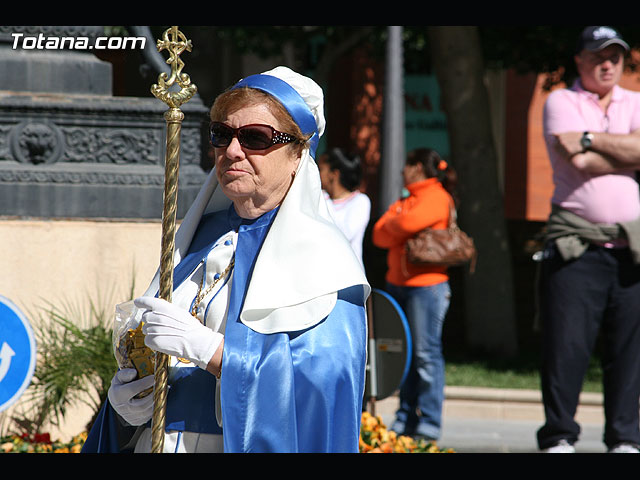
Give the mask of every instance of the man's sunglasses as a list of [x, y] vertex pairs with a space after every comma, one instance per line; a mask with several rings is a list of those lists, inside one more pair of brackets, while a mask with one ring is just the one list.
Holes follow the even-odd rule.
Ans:
[[251, 150], [265, 150], [276, 144], [285, 144], [293, 142], [297, 140], [297, 138], [289, 134], [275, 130], [274, 128], [268, 125], [258, 124], [245, 125], [238, 128], [233, 128], [221, 122], [211, 122], [210, 129], [211, 144], [215, 147], [228, 147], [235, 135], [241, 146]]

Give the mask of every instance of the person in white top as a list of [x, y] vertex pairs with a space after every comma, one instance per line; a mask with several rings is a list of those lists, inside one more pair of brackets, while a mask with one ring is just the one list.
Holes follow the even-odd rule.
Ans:
[[330, 212], [336, 224], [346, 237], [363, 265], [363, 243], [365, 232], [370, 220], [371, 204], [369, 197], [358, 189], [361, 183], [362, 177], [361, 159], [357, 156], [349, 154], [338, 148], [334, 148], [329, 153], [321, 155], [318, 163], [322, 185]]

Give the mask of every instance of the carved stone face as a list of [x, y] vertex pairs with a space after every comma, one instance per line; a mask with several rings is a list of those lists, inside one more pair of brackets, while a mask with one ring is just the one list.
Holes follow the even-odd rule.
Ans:
[[25, 158], [29, 159], [34, 164], [45, 163], [54, 152], [57, 142], [53, 131], [47, 126], [43, 124], [33, 123], [25, 126], [21, 133], [19, 144]]

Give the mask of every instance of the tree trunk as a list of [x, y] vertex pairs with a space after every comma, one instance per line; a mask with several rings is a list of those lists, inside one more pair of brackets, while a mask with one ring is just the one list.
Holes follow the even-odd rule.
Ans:
[[464, 285], [466, 341], [470, 347], [503, 357], [514, 356], [517, 352], [517, 342], [511, 259], [502, 196], [498, 183], [497, 158], [491, 128], [491, 117], [487, 91], [483, 81], [484, 71], [480, 41], [476, 27], [470, 26], [428, 27], [432, 60], [441, 91], [442, 105], [447, 117], [451, 151], [451, 162], [459, 176], [458, 189], [461, 201], [459, 209], [459, 223], [474, 239], [478, 252], [478, 259], [475, 273], [465, 275]]

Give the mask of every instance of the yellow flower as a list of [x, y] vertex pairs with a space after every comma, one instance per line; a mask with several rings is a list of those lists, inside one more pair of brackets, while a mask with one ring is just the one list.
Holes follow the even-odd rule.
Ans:
[[362, 413], [361, 422], [361, 429], [359, 443], [359, 451], [362, 453], [419, 453], [453, 453], [453, 449], [440, 450], [436, 443], [428, 443], [422, 440], [418, 443], [411, 437], [402, 435], [397, 435], [396, 432], [388, 430], [383, 422], [381, 417], [372, 415], [366, 411]]

